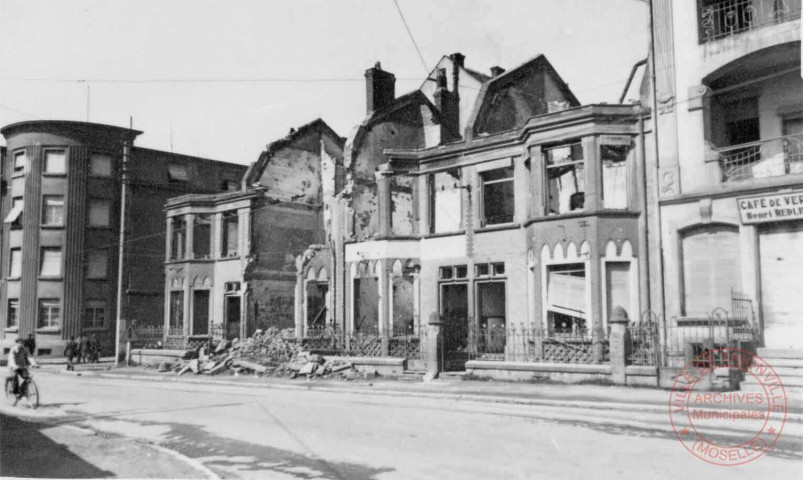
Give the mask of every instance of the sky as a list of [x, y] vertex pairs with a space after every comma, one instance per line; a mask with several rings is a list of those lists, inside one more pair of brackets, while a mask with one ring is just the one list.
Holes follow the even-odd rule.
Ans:
[[397, 96], [417, 88], [440, 57], [458, 51], [466, 56], [466, 67], [487, 73], [494, 64], [509, 69], [543, 52], [582, 103], [617, 102], [633, 64], [646, 56], [648, 49], [647, 6], [639, 0], [396, 0], [424, 60], [419, 56], [393, 0], [3, 0], [0, 4], [0, 125], [39, 119], [75, 120], [126, 126], [133, 117], [133, 128], [144, 131], [135, 145], [244, 164], [253, 163], [267, 144], [287, 134], [288, 130], [321, 117], [343, 137], [365, 118], [364, 71], [378, 61], [397, 77]]

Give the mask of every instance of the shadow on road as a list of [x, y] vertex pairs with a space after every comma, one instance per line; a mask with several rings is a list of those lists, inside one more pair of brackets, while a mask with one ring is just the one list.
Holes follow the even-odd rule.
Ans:
[[74, 454], [65, 446], [52, 440], [40, 431], [50, 425], [33, 422], [25, 421], [15, 417], [0, 414], [0, 476], [9, 477], [68, 478], [107, 478], [114, 476], [112, 472], [99, 469]]

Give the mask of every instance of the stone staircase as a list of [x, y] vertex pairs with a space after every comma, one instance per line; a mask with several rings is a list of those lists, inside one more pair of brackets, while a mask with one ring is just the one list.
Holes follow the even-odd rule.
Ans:
[[[788, 398], [788, 407], [794, 407], [803, 408], [803, 349], [782, 349], [758, 348], [757, 355], [767, 361], [777, 373], [782, 382]], [[746, 375], [745, 379], [740, 386], [740, 390], [748, 392], [764, 392], [763, 388], [754, 376], [750, 375]]]

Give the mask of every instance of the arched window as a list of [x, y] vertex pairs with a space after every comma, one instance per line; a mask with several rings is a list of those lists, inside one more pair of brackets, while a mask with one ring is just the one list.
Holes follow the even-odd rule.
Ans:
[[683, 294], [683, 313], [687, 316], [704, 316], [720, 306], [730, 311], [732, 289], [741, 290], [741, 267], [738, 228], [724, 225], [713, 225], [690, 230], [682, 236]]

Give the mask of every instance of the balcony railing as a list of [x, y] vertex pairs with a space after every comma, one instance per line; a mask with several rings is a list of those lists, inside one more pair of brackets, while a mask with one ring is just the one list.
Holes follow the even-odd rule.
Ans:
[[803, 174], [803, 135], [791, 135], [718, 149], [720, 165], [724, 182], [740, 181], [780, 176], [788, 174]]
[[700, 9], [700, 42], [704, 43], [767, 26], [799, 19], [801, 15], [801, 0], [724, 0], [714, 3], [702, 1]]

